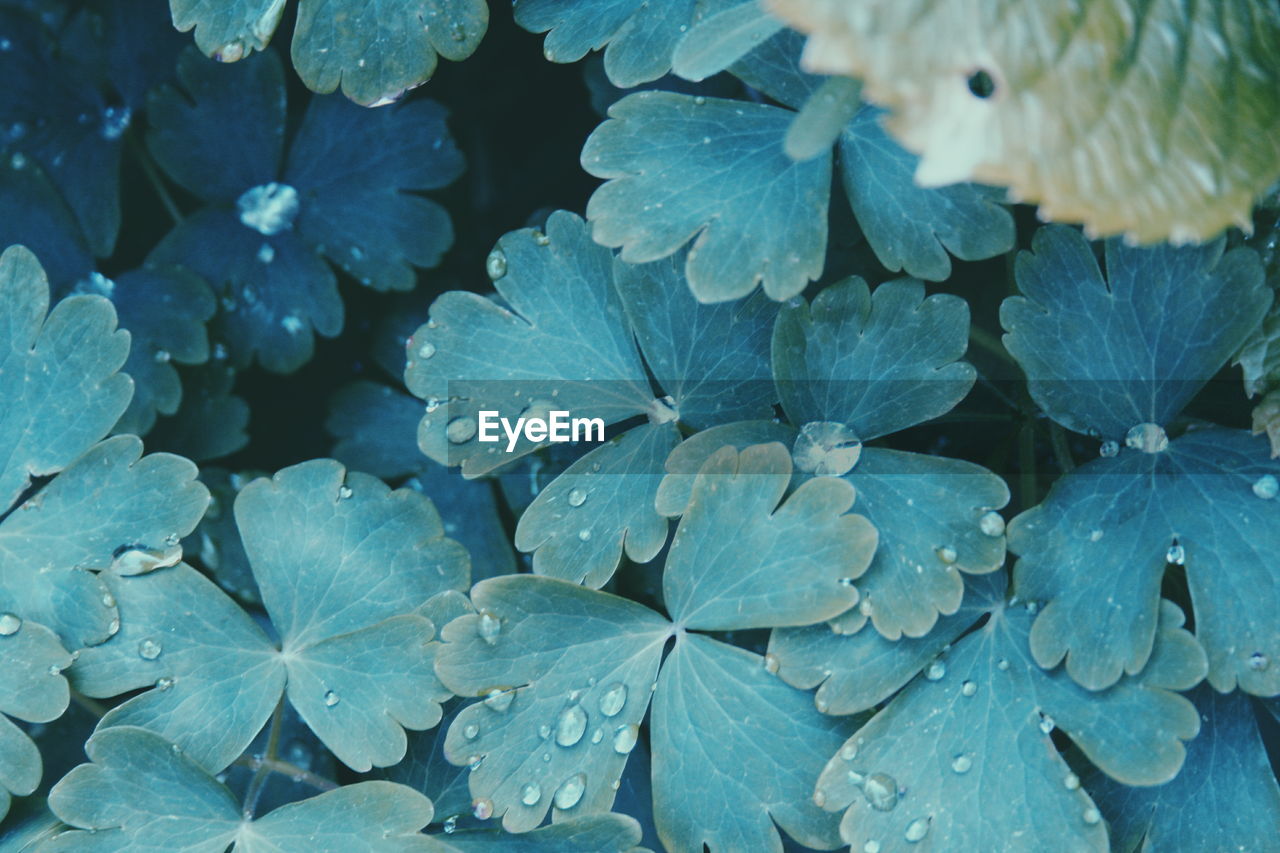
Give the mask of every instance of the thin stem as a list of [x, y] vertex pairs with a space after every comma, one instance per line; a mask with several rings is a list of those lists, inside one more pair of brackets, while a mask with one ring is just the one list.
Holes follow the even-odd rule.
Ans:
[[70, 696], [71, 700], [88, 712], [98, 718], [105, 716], [109, 709], [102, 703], [94, 699], [88, 697], [75, 690], [70, 690]]
[[133, 133], [129, 131], [126, 135], [128, 142], [128, 148], [139, 163], [148, 181], [166, 209], [175, 224], [183, 222], [183, 216], [171, 195], [148, 152]]
[[985, 350], [1005, 362], [1016, 366], [1016, 362], [1003, 345], [1000, 339], [981, 328], [975, 325], [970, 325], [969, 338], [971, 343]]
[[1075, 465], [1067, 440], [1065, 431], [1058, 423], [1050, 421], [1049, 427], [1051, 444], [1060, 471], [1064, 474], [1069, 473], [1074, 469]]
[[273, 762], [277, 760], [282, 723], [284, 697], [282, 696], [275, 707], [271, 719], [266, 750], [263, 755], [252, 757], [250, 766], [255, 767], [255, 772], [246, 791], [243, 812], [245, 819], [252, 819], [267, 778], [271, 771], [266, 762]]
[[242, 766], [257, 770], [265, 770], [287, 776], [297, 781], [303, 782], [322, 792], [335, 789], [340, 786], [332, 780], [314, 773], [290, 762], [279, 759], [270, 759], [263, 757], [240, 756], [232, 763], [238, 766]]

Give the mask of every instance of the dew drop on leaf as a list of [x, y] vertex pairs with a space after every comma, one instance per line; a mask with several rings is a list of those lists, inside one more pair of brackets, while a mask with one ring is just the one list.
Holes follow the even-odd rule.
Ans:
[[618, 714], [625, 705], [627, 697], [627, 688], [625, 684], [618, 682], [610, 686], [601, 696], [599, 703], [599, 710], [605, 717], [612, 717]]
[[503, 712], [507, 710], [512, 703], [515, 691], [496, 688], [488, 691], [483, 701], [485, 706], [496, 712]]
[[1099, 456], [1106, 458], [1111, 458], [1116, 456], [1119, 451], [1119, 443], [1113, 440], [1104, 441], [1100, 446], [1099, 451]]
[[240, 221], [246, 226], [265, 236], [275, 235], [292, 227], [299, 208], [298, 193], [292, 186], [276, 182], [271, 182], [246, 190], [237, 201]]
[[586, 776], [582, 773], [578, 773], [565, 780], [554, 793], [553, 800], [556, 807], [563, 810], [570, 809], [579, 803], [585, 790]]
[[532, 806], [538, 803], [541, 798], [542, 794], [540, 786], [536, 783], [527, 783], [521, 790], [521, 802], [527, 806]]
[[1275, 498], [1280, 492], [1280, 483], [1274, 475], [1270, 474], [1265, 474], [1253, 483], [1252, 488], [1253, 493], [1258, 497], [1267, 500]]
[[591, 738], [591, 743], [596, 744], [600, 743], [603, 739], [603, 730], [598, 727], [593, 731]]
[[1185, 561], [1185, 548], [1175, 540], [1174, 544], [1168, 550], [1166, 556], [1166, 562], [1175, 565], [1184, 565]]
[[874, 773], [865, 778], [862, 787], [864, 796], [869, 804], [878, 811], [890, 811], [897, 805], [898, 797], [898, 791], [897, 780], [885, 773]]
[[1082, 816], [1085, 823], [1091, 825], [1099, 823], [1101, 819], [1100, 812], [1095, 808], [1092, 807], [1085, 810]]
[[1269, 661], [1268, 657], [1260, 652], [1255, 652], [1248, 658], [1248, 664], [1249, 668], [1255, 671], [1265, 670], [1269, 666]]
[[15, 614], [10, 612], [0, 613], [0, 636], [10, 636], [16, 633], [22, 627], [22, 619]]
[[473, 801], [472, 808], [472, 812], [475, 818], [479, 820], [488, 820], [493, 814], [494, 806], [492, 800], [485, 798], [479, 798]]
[[845, 761], [852, 761], [857, 755], [859, 746], [856, 740], [851, 740], [843, 745], [839, 753], [840, 758]]
[[777, 674], [780, 668], [780, 661], [776, 654], [768, 653], [763, 658], [764, 669], [770, 674]]
[[936, 549], [936, 552], [939, 558], [944, 564], [951, 565], [957, 561], [958, 557], [957, 553], [954, 548], [947, 546], [943, 546]]
[[442, 828], [445, 834], [453, 834], [456, 830], [458, 819], [459, 818], [455, 815], [446, 819], [443, 823]]
[[1167, 449], [1169, 443], [1167, 435], [1164, 429], [1155, 423], [1143, 423], [1132, 427], [1125, 436], [1125, 446], [1147, 453], [1158, 453]]
[[573, 488], [568, 495], [568, 502], [571, 507], [580, 507], [585, 503], [587, 496], [586, 492], [582, 489], [578, 488]]
[[486, 260], [486, 271], [491, 280], [496, 281], [504, 277], [507, 271], [507, 260], [504, 252], [500, 248], [496, 248], [491, 251]]
[[879, 842], [875, 840], [868, 840], [863, 847], [863, 853], [881, 853], [881, 846]]
[[349, 487], [344, 485], [339, 488], [338, 495], [340, 500], [345, 500], [352, 497], [353, 493], [352, 489]]
[[916, 843], [924, 839], [928, 833], [930, 825], [929, 820], [924, 818], [919, 818], [909, 823], [905, 830], [904, 835], [905, 840], [910, 843]]
[[592, 536], [591, 529], [585, 528], [578, 532], [578, 539], [581, 541], [586, 542], [590, 540]]
[[269, 264], [274, 260], [275, 254], [274, 248], [269, 244], [264, 242], [260, 247], [256, 256], [258, 261], [264, 265]]
[[495, 614], [488, 610], [482, 610], [477, 621], [477, 634], [485, 643], [491, 646], [496, 644], [501, 631], [502, 624], [500, 619]]
[[946, 666], [944, 662], [936, 660], [930, 664], [925, 674], [927, 680], [932, 681], [937, 681], [942, 679], [946, 673]]
[[1080, 781], [1078, 776], [1074, 773], [1068, 773], [1064, 778], [1063, 785], [1068, 790], [1077, 790], [1080, 786]]
[[461, 416], [450, 421], [446, 428], [446, 434], [448, 441], [454, 444], [462, 444], [474, 437], [477, 431], [477, 424], [475, 419], [469, 416]]
[[618, 727], [614, 734], [613, 741], [613, 747], [615, 752], [625, 755], [630, 753], [634, 748], [638, 739], [638, 726], [634, 724], [629, 724]]
[[1041, 714], [1041, 718], [1039, 722], [1039, 728], [1043, 734], [1049, 735], [1056, 726], [1055, 720], [1050, 716], [1046, 714]]
[[564, 747], [570, 747], [575, 745], [582, 739], [587, 723], [587, 716], [580, 704], [574, 704], [562, 711], [557, 720], [555, 741], [558, 745]]
[[479, 726], [474, 723], [466, 725], [463, 729], [463, 735], [468, 740], [473, 740], [479, 735]]
[[995, 537], [1002, 535], [1005, 530], [1005, 523], [1003, 517], [998, 513], [994, 511], [989, 511], [982, 516], [979, 521], [979, 528], [984, 535]]
[[951, 766], [953, 771], [958, 774], [965, 774], [972, 768], [972, 761], [968, 756], [960, 755], [954, 758]]
[[424, 359], [429, 359], [433, 357], [436, 351], [435, 345], [429, 341], [426, 341], [420, 346], [417, 353], [419, 358]]
[[977, 690], [977, 685], [972, 681], [965, 680], [962, 684], [961, 692], [963, 696], [970, 697], [976, 694]]
[[1007, 671], [1010, 665], [1007, 659], [1000, 658], [997, 664], [997, 669], [1001, 671]]
[[152, 638], [145, 638], [139, 644], [138, 649], [138, 653], [140, 657], [146, 660], [154, 660], [158, 658], [162, 651], [161, 644]]
[[170, 677], [160, 677], [155, 683], [156, 688], [161, 691], [166, 691], [172, 688], [174, 684], [174, 679]]
[[329, 690], [324, 695], [323, 699], [324, 703], [327, 707], [331, 707], [335, 706], [340, 702], [340, 698], [336, 692]]

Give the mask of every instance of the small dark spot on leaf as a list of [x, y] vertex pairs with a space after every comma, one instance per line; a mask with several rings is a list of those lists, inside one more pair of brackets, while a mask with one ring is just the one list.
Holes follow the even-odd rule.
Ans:
[[992, 78], [986, 71], [979, 69], [969, 76], [967, 83], [970, 92], [976, 97], [982, 99], [986, 99], [992, 96], [995, 91], [995, 84]]

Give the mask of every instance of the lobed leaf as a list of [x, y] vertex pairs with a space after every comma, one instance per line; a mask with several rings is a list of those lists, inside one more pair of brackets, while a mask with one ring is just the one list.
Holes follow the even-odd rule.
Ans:
[[13, 717], [32, 723], [42, 723], [56, 719], [66, 710], [70, 697], [67, 681], [61, 672], [71, 665], [72, 659], [51, 630], [37, 623], [23, 620], [7, 608], [6, 594], [0, 591], [0, 820], [8, 813], [11, 795], [25, 796], [34, 792], [40, 781], [43, 767], [40, 752], [28, 734], [8, 718]]

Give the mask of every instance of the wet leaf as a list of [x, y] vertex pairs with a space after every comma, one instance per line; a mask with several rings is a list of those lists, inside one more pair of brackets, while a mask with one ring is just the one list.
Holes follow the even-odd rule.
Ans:
[[61, 716], [69, 703], [69, 689], [62, 671], [71, 665], [71, 657], [51, 630], [33, 621], [24, 620], [11, 610], [6, 593], [0, 592], [0, 733], [0, 820], [8, 813], [11, 795], [26, 796], [35, 791], [42, 775], [42, 760], [37, 747], [26, 733], [8, 718], [12, 717], [34, 723], [48, 722]]

